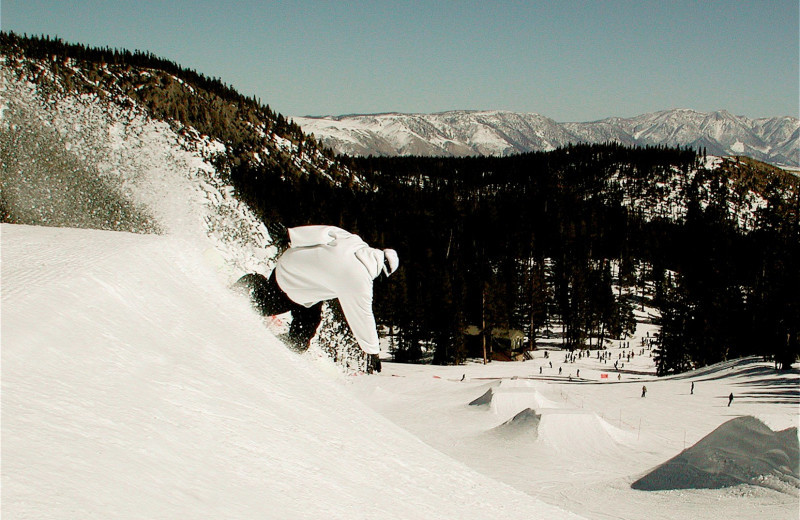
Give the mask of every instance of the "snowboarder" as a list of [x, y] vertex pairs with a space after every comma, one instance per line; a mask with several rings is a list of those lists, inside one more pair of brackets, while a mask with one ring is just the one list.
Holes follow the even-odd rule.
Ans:
[[265, 315], [276, 315], [291, 311], [292, 317], [289, 334], [290, 346], [299, 351], [306, 351], [321, 320], [321, 305], [324, 300], [338, 299], [348, 324], [360, 347], [367, 354], [374, 355], [379, 352], [379, 340], [372, 308], [373, 294], [373, 281], [383, 273], [387, 278], [396, 271], [399, 265], [398, 255], [394, 249], [373, 249], [358, 236], [335, 226], [315, 225], [287, 228], [278, 222], [267, 225], [273, 242], [281, 252], [275, 268], [268, 279], [256, 274], [243, 276], [235, 285], [249, 289], [255, 306]]
[[730, 407], [732, 402], [733, 402], [734, 398], [734, 397], [733, 393], [730, 393], [728, 400], [728, 407]]

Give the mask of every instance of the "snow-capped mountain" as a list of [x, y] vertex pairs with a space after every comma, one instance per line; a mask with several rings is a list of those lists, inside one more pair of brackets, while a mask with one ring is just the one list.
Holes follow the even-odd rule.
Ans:
[[322, 143], [340, 153], [354, 155], [411, 155], [434, 156], [498, 155], [550, 150], [572, 143], [599, 143], [611, 141], [631, 145], [679, 145], [703, 149], [713, 155], [744, 155], [777, 165], [799, 167], [798, 148], [800, 144], [800, 119], [792, 117], [751, 119], [724, 111], [705, 113], [684, 109], [677, 109], [646, 114], [630, 118], [609, 118], [594, 122], [574, 123], [560, 123], [538, 114], [501, 111], [454, 111], [432, 114], [386, 114], [315, 117], [297, 117], [293, 119], [307, 133], [313, 133]]

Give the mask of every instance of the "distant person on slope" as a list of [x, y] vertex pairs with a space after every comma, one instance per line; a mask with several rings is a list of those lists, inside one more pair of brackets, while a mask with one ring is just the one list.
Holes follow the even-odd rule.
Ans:
[[315, 225], [287, 228], [281, 224], [274, 223], [267, 226], [274, 245], [283, 250], [269, 279], [259, 274], [249, 274], [242, 277], [235, 285], [249, 289], [254, 305], [265, 315], [274, 315], [291, 312], [292, 318], [289, 334], [290, 346], [299, 351], [306, 351], [314, 334], [321, 321], [321, 305], [324, 300], [338, 299], [348, 323], [360, 347], [365, 353], [373, 355], [379, 353], [379, 340], [372, 308], [374, 279], [383, 274], [388, 277], [397, 270], [400, 261], [394, 249], [373, 249], [358, 236], [335, 226]]

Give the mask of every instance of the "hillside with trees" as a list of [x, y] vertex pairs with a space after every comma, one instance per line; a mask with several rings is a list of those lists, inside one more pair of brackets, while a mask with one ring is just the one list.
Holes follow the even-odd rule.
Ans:
[[[709, 162], [694, 151], [665, 148], [629, 148], [616, 145], [587, 145], [504, 158], [433, 159], [429, 158], [372, 158], [352, 160], [351, 167], [369, 172], [376, 196], [374, 214], [384, 213], [385, 222], [377, 221], [379, 229], [396, 231], [397, 240], [414, 240], [406, 254], [404, 296], [421, 307], [410, 315], [426, 317], [416, 323], [402, 323], [399, 350], [414, 359], [421, 340], [412, 333], [433, 325], [439, 330], [424, 339], [448, 349], [437, 349], [434, 359], [442, 362], [474, 354], [463, 341], [466, 324], [476, 325], [487, 335], [494, 329], [524, 330], [529, 345], [535, 345], [537, 336], [555, 326], [563, 328], [563, 347], [571, 350], [602, 345], [604, 339], [625, 337], [633, 325], [633, 308], [647, 298], [659, 309], [663, 332], [657, 357], [659, 369], [664, 374], [747, 354], [773, 356], [788, 364], [797, 355], [798, 297], [800, 282], [796, 268], [800, 251], [798, 179], [791, 174], [745, 158], [726, 159], [705, 167]], [[399, 299], [388, 304], [396, 310], [414, 307]]]
[[[800, 180], [790, 173], [744, 157], [707, 158], [702, 150], [659, 147], [634, 148], [617, 144], [573, 145], [553, 151], [501, 157], [437, 158], [426, 157], [364, 158], [337, 157], [302, 132], [299, 127], [257, 100], [240, 95], [228, 85], [147, 53], [110, 49], [93, 49], [56, 40], [3, 33], [0, 43], [4, 64], [17, 78], [34, 83], [41, 96], [100, 96], [120, 106], [134, 105], [186, 135], [211, 137], [225, 146], [214, 155], [212, 164], [262, 220], [279, 220], [290, 226], [312, 223], [331, 223], [359, 233], [367, 242], [398, 249], [402, 267], [391, 279], [377, 281], [375, 315], [389, 333], [396, 360], [459, 363], [470, 357], [521, 348], [496, 331], [522, 331], [524, 349], [535, 348], [540, 337], [560, 331], [563, 349], [601, 348], [607, 340], [624, 338], [634, 325], [634, 310], [647, 303], [657, 309], [661, 332], [657, 361], [660, 373], [667, 374], [751, 353], [771, 357], [785, 365], [797, 358], [800, 314]], [[4, 183], [2, 198], [3, 221], [26, 223], [25, 203], [11, 201], [12, 187]], [[135, 208], [121, 203], [119, 211], [135, 214], [135, 232], [158, 232]], [[12, 169], [4, 159], [3, 175], [28, 168], [35, 157], [17, 157]], [[12, 142], [16, 128], [3, 128], [3, 143]], [[91, 164], [81, 170], [82, 177], [91, 176]]]

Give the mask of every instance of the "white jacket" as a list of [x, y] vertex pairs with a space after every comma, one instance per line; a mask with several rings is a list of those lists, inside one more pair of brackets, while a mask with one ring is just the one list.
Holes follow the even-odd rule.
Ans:
[[369, 354], [379, 353], [378, 335], [372, 309], [373, 297], [373, 281], [382, 271], [385, 252], [370, 247], [358, 236], [334, 226], [313, 225], [289, 228], [290, 246], [276, 262], [276, 281], [291, 300], [301, 305], [309, 307], [321, 301], [338, 298], [347, 321], [362, 350]]

